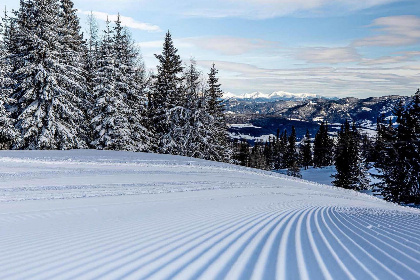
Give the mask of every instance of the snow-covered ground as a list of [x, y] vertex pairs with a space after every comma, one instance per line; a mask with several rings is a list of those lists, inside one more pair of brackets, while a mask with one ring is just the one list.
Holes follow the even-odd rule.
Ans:
[[391, 204], [364, 194], [294, 179], [278, 174], [223, 164], [173, 156], [120, 152], [80, 151], [1, 151], [0, 157], [0, 279], [250, 279], [324, 279], [420, 279], [420, 211]]

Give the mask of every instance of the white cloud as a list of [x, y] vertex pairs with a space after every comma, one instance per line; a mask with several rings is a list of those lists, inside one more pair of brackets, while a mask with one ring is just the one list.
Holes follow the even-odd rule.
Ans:
[[300, 60], [303, 60], [310, 63], [327, 63], [331, 64], [344, 63], [355, 62], [360, 61], [361, 57], [354, 48], [350, 47], [314, 47], [310, 48], [306, 48], [302, 49], [297, 53], [296, 58]]
[[384, 17], [374, 20], [370, 27], [376, 28], [381, 34], [362, 39], [355, 42], [355, 46], [402, 46], [415, 44], [420, 41], [420, 18], [412, 15], [406, 15], [402, 16], [396, 16]]
[[383, 56], [378, 58], [370, 59], [365, 58], [361, 63], [361, 65], [387, 65], [401, 63], [405, 63], [409, 62], [418, 61], [416, 58], [420, 57], [420, 51], [410, 51], [408, 52], [396, 53], [400, 55], [388, 56]]
[[[318, 67], [271, 69], [257, 67], [253, 65], [240, 63], [235, 63], [224, 61], [214, 61], [216, 66], [220, 71], [220, 80], [224, 90], [240, 94], [241, 93], [256, 91], [271, 92], [280, 90], [292, 92], [309, 92], [321, 95], [330, 96], [380, 96], [390, 94], [411, 94], [418, 86], [418, 77], [420, 74], [420, 67], [416, 66], [380, 67]], [[213, 61], [198, 61], [199, 65], [204, 68], [209, 68]]]
[[252, 39], [235, 37], [223, 36], [217, 36], [215, 37], [205, 37], [185, 38], [180, 41], [184, 42], [189, 43], [194, 45], [201, 49], [213, 51], [223, 55], [238, 55], [245, 54], [251, 51], [263, 49], [267, 52], [267, 49], [272, 49], [277, 47], [280, 45], [276, 42], [268, 41], [260, 39]]
[[204, 17], [240, 17], [260, 19], [271, 18], [297, 13], [304, 12], [311, 16], [331, 13], [334, 14], [338, 12], [353, 11], [360, 10], [393, 2], [397, 2], [402, 0], [317, 0], [214, 0], [212, 1], [202, 0], [189, 1], [191, 8], [185, 11], [184, 15]]
[[[141, 22], [137, 21], [133, 18], [120, 15], [120, 19], [122, 24], [123, 25], [130, 28], [146, 31], [151, 32], [161, 32], [161, 30], [159, 26]], [[92, 13], [98, 19], [106, 21], [108, 19], [111, 21], [116, 21], [117, 19], [117, 15], [110, 15], [106, 13], [97, 11], [85, 11], [79, 10], [79, 13], [83, 14], [88, 15]]]

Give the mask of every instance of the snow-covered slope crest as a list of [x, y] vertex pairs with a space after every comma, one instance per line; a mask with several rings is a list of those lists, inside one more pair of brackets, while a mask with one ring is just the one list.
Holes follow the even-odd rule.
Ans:
[[0, 279], [240, 279], [418, 279], [420, 275], [420, 212], [416, 209], [400, 207], [363, 194], [308, 182], [272, 173], [224, 164], [173, 156], [122, 152], [78, 150], [74, 151], [0, 151]]

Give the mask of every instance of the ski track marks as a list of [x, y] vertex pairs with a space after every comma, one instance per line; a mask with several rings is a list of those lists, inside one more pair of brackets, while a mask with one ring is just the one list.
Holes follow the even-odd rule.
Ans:
[[420, 211], [398, 206], [358, 193], [310, 183], [266, 172], [178, 157], [125, 153], [89, 151], [70, 151], [66, 152], [0, 152], [0, 204], [0, 279], [420, 279]]

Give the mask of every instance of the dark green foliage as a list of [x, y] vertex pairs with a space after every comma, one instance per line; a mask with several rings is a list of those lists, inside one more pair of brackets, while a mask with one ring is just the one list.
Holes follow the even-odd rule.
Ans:
[[[150, 114], [150, 118], [152, 119], [157, 137], [161, 138], [166, 134], [170, 132], [170, 126], [166, 121], [166, 113], [170, 110], [179, 105], [182, 105], [183, 100], [182, 85], [183, 76], [182, 75], [183, 68], [181, 58], [177, 53], [178, 51], [174, 46], [171, 35], [168, 31], [165, 37], [162, 53], [155, 55], [159, 62], [157, 66], [157, 73], [154, 77], [153, 90], [149, 106], [151, 107]], [[161, 142], [158, 147], [163, 148], [163, 144]]]
[[250, 167], [250, 147], [249, 143], [246, 140], [242, 139], [241, 140], [237, 140], [233, 142], [234, 158], [235, 162], [240, 165], [248, 167]]
[[302, 166], [306, 169], [308, 169], [308, 167], [312, 165], [313, 160], [313, 156], [311, 144], [309, 129], [307, 131], [301, 145], [300, 150], [300, 154], [301, 162]]
[[334, 147], [334, 143], [332, 139], [328, 134], [328, 126], [326, 122], [322, 122], [318, 131], [315, 137], [314, 145], [313, 160], [314, 167], [318, 167], [329, 166], [333, 164]]
[[332, 182], [336, 186], [348, 189], [361, 190], [366, 189], [368, 185], [368, 182], [365, 175], [364, 162], [361, 156], [360, 144], [361, 142], [361, 137], [354, 124], [351, 129], [349, 122], [346, 121], [338, 135], [338, 139], [337, 144], [335, 158], [335, 165], [337, 173], [332, 176], [336, 179]]
[[399, 203], [411, 203], [420, 204], [420, 112], [420, 91], [418, 91], [407, 104], [400, 102], [396, 107], [394, 113], [397, 118], [395, 127], [391, 122], [387, 123], [382, 119], [378, 123], [378, 132], [376, 144], [376, 150], [378, 155], [374, 166], [383, 173], [377, 176], [381, 181], [377, 185], [381, 190], [382, 194], [386, 200]]

